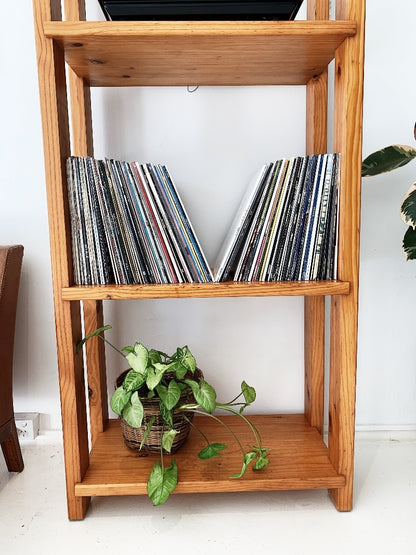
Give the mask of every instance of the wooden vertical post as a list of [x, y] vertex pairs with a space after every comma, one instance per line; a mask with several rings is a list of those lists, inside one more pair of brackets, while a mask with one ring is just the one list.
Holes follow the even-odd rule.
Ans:
[[[85, 345], [85, 354], [87, 366], [88, 389], [90, 417], [90, 434], [92, 446], [94, 444], [98, 435], [104, 431], [108, 423], [108, 410], [107, 387], [106, 368], [104, 342], [99, 337], [93, 337]], [[103, 326], [103, 304], [101, 301], [89, 300], [83, 300], [84, 326], [84, 331], [86, 335]]]
[[[90, 419], [90, 435], [93, 446], [98, 434], [104, 430], [108, 421], [107, 383], [106, 375], [104, 343], [95, 337], [87, 342], [85, 348], [85, 357], [87, 369], [87, 373]], [[72, 123], [71, 127], [72, 153], [76, 156], [93, 156], [93, 138], [90, 89], [83, 79], [77, 76], [71, 68], [67, 68], [71, 105], [71, 113]], [[102, 301], [83, 301], [84, 332], [86, 336], [96, 329], [103, 326], [103, 310]], [[65, 0], [65, 19], [71, 21], [82, 21], [86, 19], [85, 0]]]
[[68, 201], [66, 194], [66, 181], [65, 160], [70, 154], [69, 127], [67, 112], [67, 101], [65, 67], [63, 52], [54, 44], [53, 40], [45, 38], [43, 31], [43, 22], [61, 19], [61, 9], [59, 0], [33, 0], [34, 16], [44, 145], [46, 188], [47, 192], [55, 317], [61, 402], [68, 511], [69, 519], [83, 519], [89, 504], [89, 497], [75, 497], [75, 484], [83, 479], [89, 462], [84, 374], [81, 357], [76, 355], [75, 348], [81, 336], [80, 302], [62, 301], [62, 289], [73, 283]]
[[356, 20], [358, 27], [356, 35], [346, 39], [336, 52], [335, 62], [334, 135], [335, 150], [341, 153], [340, 218], [339, 252], [338, 273], [339, 279], [350, 282], [350, 295], [334, 296], [331, 300], [331, 342], [329, 408], [329, 428], [328, 445], [330, 459], [338, 473], [346, 477], [346, 486], [340, 489], [329, 490], [337, 508], [342, 511], [352, 510], [353, 501], [353, 482], [355, 419], [355, 402], [357, 342], [359, 246], [361, 171], [362, 154], [361, 150], [364, 40], [365, 8], [365, 0], [337, 0], [337, 19], [347, 19]]
[[[305, 374], [304, 397], [305, 415], [311, 426], [315, 427], [323, 435], [324, 417], [324, 375], [325, 353], [325, 296], [310, 297], [306, 296], [304, 302], [304, 356]], [[327, 152], [327, 112], [328, 90], [328, 71], [326, 70], [311, 80], [306, 86], [306, 150], [307, 154]], [[308, 20], [324, 20], [329, 18], [329, 0], [308, 0]]]

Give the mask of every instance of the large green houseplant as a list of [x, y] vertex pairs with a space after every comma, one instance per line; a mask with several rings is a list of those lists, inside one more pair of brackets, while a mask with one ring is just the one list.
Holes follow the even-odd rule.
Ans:
[[[120, 350], [105, 338], [103, 333], [112, 326], [105, 326], [96, 330], [81, 340], [77, 347], [78, 353], [86, 341], [93, 337], [99, 337], [118, 353], [125, 358], [130, 368], [127, 372], [123, 373], [111, 398], [110, 405], [112, 409], [128, 426], [142, 430], [143, 439], [140, 446], [142, 448], [152, 430], [155, 417], [145, 418], [145, 399], [156, 399], [163, 426], [159, 448], [160, 459], [153, 467], [147, 483], [147, 492], [154, 505], [164, 504], [178, 483], [178, 468], [174, 458], [167, 468], [164, 463], [164, 451], [169, 453], [179, 431], [175, 426], [174, 415], [181, 413], [184, 419], [202, 435], [207, 444], [198, 454], [199, 458], [206, 459], [219, 456], [228, 447], [224, 444], [210, 440], [205, 434], [192, 420], [193, 413], [207, 415], [224, 425], [239, 447], [242, 458], [242, 468], [230, 478], [241, 478], [251, 463], [253, 470], [260, 470], [268, 466], [267, 449], [263, 447], [260, 433], [251, 421], [243, 413], [244, 409], [255, 401], [256, 395], [255, 389], [243, 381], [238, 395], [228, 403], [218, 402], [215, 389], [198, 372], [195, 359], [187, 347], [179, 348], [171, 356], [154, 349], [149, 350], [139, 342]], [[217, 409], [225, 411], [241, 418], [249, 427], [253, 433], [254, 445], [247, 450], [241, 443], [235, 432], [219, 417], [213, 414]]]
[[[410, 146], [400, 145], [391, 145], [377, 151], [369, 155], [362, 163], [362, 177], [372, 176], [388, 172], [404, 166], [416, 157], [416, 148]], [[408, 227], [403, 239], [403, 250], [408, 260], [416, 259], [416, 183], [414, 183], [407, 192], [401, 204], [401, 216], [404, 222]], [[414, 135], [416, 140], [416, 123], [414, 129]]]

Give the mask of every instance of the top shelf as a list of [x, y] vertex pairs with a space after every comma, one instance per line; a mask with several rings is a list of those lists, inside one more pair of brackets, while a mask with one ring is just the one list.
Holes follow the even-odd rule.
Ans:
[[87, 85], [104, 87], [119, 86], [176, 86], [199, 85], [203, 86], [242, 85], [304, 85], [312, 78], [323, 72], [334, 57], [336, 50], [346, 38], [354, 35], [358, 29], [355, 21], [327, 21], [207, 22], [168, 22], [164, 21], [152, 22], [44, 22], [44, 36], [54, 39], [64, 50], [66, 61], [79, 77], [85, 78]]

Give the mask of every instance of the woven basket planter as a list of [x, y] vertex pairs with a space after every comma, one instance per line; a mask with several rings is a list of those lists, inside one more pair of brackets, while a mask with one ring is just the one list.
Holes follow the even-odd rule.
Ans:
[[[134, 450], [139, 450], [149, 421], [153, 415], [155, 419], [148, 436], [140, 451], [160, 453], [162, 437], [164, 432], [169, 429], [167, 425], [164, 421], [160, 413], [159, 406], [160, 399], [156, 397], [149, 399], [145, 396], [141, 396], [139, 390], [139, 396], [144, 408], [144, 414], [141, 428], [132, 428], [121, 416], [121, 427], [125, 445]], [[174, 439], [170, 453], [175, 453], [185, 442], [189, 434], [191, 426], [187, 419], [192, 421], [194, 414], [192, 411], [187, 412], [174, 410], [173, 415], [173, 428], [179, 432]], [[180, 399], [180, 404], [196, 403], [192, 392], [187, 390], [182, 395]], [[197, 368], [194, 374], [190, 374], [185, 377], [198, 380], [203, 377], [202, 372]], [[125, 377], [129, 370], [127, 370], [120, 375], [116, 382], [116, 387], [121, 387]]]

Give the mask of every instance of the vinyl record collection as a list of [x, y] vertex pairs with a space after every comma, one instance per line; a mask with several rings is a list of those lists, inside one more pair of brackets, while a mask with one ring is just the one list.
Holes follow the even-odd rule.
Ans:
[[216, 281], [267, 281], [336, 279], [338, 218], [339, 154], [321, 154], [280, 160], [264, 165], [259, 174], [247, 190], [218, 257], [214, 277], [208, 265], [176, 187], [166, 166], [114, 160], [100, 160], [90, 157], [70, 157], [67, 161], [68, 192], [73, 254], [74, 280], [77, 285], [202, 283]]
[[74, 283], [87, 285], [118, 284], [158, 284], [212, 281], [212, 276], [176, 188], [166, 167], [161, 165], [142, 164], [113, 160], [99, 160], [89, 157], [71, 157], [67, 161], [68, 190], [74, 264]]
[[244, 197], [219, 255], [215, 275], [215, 281], [253, 281], [314, 280], [337, 279], [337, 256], [339, 165], [339, 154], [321, 154], [280, 160], [264, 166]]

